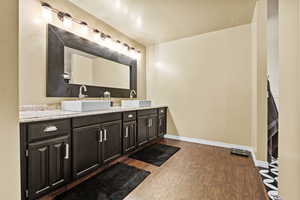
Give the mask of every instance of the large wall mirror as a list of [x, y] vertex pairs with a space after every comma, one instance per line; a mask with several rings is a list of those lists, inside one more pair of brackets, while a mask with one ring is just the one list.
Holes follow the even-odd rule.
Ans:
[[101, 46], [96, 43], [92, 42], [52, 25], [48, 25], [48, 50], [47, 85], [47, 97], [78, 97], [79, 91], [79, 87], [82, 85], [86, 85], [88, 89], [88, 97], [103, 97], [104, 91], [109, 91], [112, 97], [121, 97], [119, 98], [129, 97], [131, 89], [136, 91], [137, 81], [137, 61]]

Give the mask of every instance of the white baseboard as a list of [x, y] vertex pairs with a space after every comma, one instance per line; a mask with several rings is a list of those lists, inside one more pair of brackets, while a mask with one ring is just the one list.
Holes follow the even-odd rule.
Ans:
[[269, 166], [268, 162], [259, 160], [256, 160], [255, 163], [257, 167], [266, 168], [270, 167]]
[[249, 151], [251, 152], [253, 159], [254, 163], [255, 161], [255, 166], [267, 168], [268, 167], [268, 163], [264, 161], [256, 160], [256, 157], [253, 148], [249, 146], [238, 145], [215, 141], [201, 139], [195, 138], [185, 137], [181, 136], [177, 136], [169, 134], [168, 134], [164, 136], [165, 138], [177, 140], [182, 141], [195, 143], [208, 145], [220, 147], [227, 148], [236, 148]]

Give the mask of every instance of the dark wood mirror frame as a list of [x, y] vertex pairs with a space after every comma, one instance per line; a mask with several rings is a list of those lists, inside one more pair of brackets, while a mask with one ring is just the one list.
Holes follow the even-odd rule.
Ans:
[[59, 28], [48, 23], [48, 30], [47, 69], [47, 91], [46, 93], [47, 97], [78, 97], [80, 85], [76, 84], [70, 84], [66, 83], [63, 76], [64, 72], [64, 47], [67, 47], [75, 49], [97, 56], [122, 64], [127, 65], [130, 69], [130, 89], [124, 89], [104, 87], [92, 86], [87, 85], [88, 93], [88, 97], [103, 97], [104, 92], [108, 90], [111, 94], [111, 97], [124, 98], [129, 98], [131, 89], [137, 91], [137, 61], [132, 59], [117, 52], [112, 51], [105, 47], [103, 47], [96, 43], [83, 38], [67, 31]]

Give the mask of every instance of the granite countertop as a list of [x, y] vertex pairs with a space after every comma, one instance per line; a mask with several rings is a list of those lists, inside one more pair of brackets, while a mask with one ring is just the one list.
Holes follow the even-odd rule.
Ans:
[[84, 112], [75, 112], [59, 110], [55, 110], [37, 111], [21, 111], [19, 117], [19, 122], [21, 123], [25, 123], [43, 121], [69, 118], [85, 116], [94, 115], [104, 114], [109, 113], [122, 112], [138, 110], [151, 109], [159, 108], [163, 107], [167, 107], [168, 106], [158, 105], [154, 105], [156, 106], [145, 107], [129, 108], [117, 107], [113, 107], [109, 109], [105, 110], [94, 111]]

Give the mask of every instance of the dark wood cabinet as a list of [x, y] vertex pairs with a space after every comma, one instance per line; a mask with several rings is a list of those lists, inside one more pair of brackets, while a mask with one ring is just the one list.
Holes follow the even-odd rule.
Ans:
[[161, 115], [160, 117], [159, 115], [158, 122], [158, 137], [161, 137], [165, 135], [167, 131], [167, 126], [166, 126], [167, 124], [166, 119], [167, 121], [166, 115]]
[[103, 133], [100, 125], [95, 125], [79, 128], [73, 129], [73, 143], [72, 141], [73, 149], [73, 177], [78, 178], [83, 176], [98, 168], [102, 163], [102, 144], [103, 140], [102, 135]]
[[166, 108], [157, 108], [153, 109], [137, 110], [132, 111], [109, 113], [105, 114], [84, 116], [66, 119], [62, 119], [25, 123], [20, 124], [20, 133], [21, 176], [22, 200], [30, 200], [37, 199], [46, 194], [72, 181], [90, 174], [91, 172], [112, 161], [124, 154], [134, 151], [136, 148], [144, 145], [150, 141], [162, 136], [166, 133]]
[[157, 138], [157, 126], [158, 128], [157, 121], [158, 121], [157, 118], [158, 120], [157, 116], [151, 116], [153, 117], [149, 117], [148, 120], [148, 140], [155, 140], [153, 139]]
[[138, 124], [137, 141], [137, 145], [140, 146], [141, 146], [147, 143], [148, 141], [148, 116], [140, 116], [142, 117], [138, 117]]
[[158, 117], [157, 112], [159, 112], [155, 109], [150, 109], [146, 110], [138, 111], [138, 125], [137, 138], [137, 142], [138, 146], [141, 146], [148, 142], [157, 138], [158, 134]]
[[137, 125], [136, 121], [132, 121], [130, 122], [125, 122], [123, 125], [123, 152], [124, 154], [132, 151], [135, 150], [136, 146], [136, 140], [137, 142], [136, 133]]
[[75, 128], [73, 131], [73, 177], [78, 178], [83, 176], [98, 168], [103, 164], [107, 163], [121, 155], [122, 151], [121, 130], [121, 120], [97, 125], [95, 125], [79, 128]]
[[104, 164], [113, 160], [120, 156], [121, 156], [122, 152], [122, 122], [120, 121], [113, 121], [115, 122], [111, 122], [103, 124], [101, 126], [103, 133], [103, 150], [102, 148], [103, 154], [103, 162]]
[[69, 181], [70, 177], [70, 139], [68, 135], [63, 137], [57, 138], [45, 141], [40, 142], [32, 143], [28, 145], [28, 194], [30, 197], [30, 199], [34, 199], [39, 196], [46, 193], [51, 189], [58, 187], [64, 184]]

